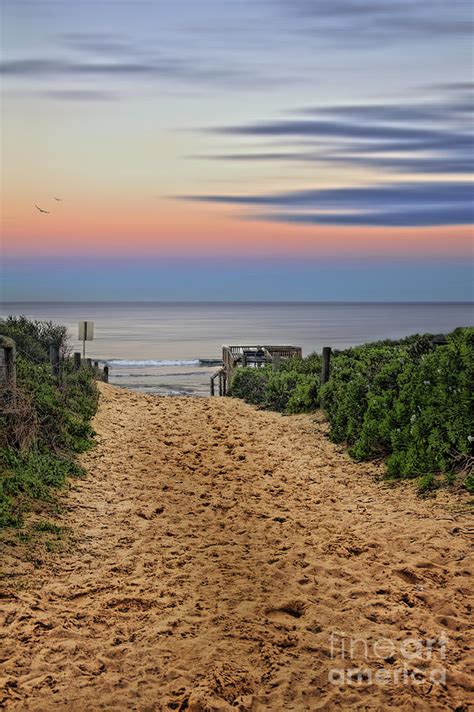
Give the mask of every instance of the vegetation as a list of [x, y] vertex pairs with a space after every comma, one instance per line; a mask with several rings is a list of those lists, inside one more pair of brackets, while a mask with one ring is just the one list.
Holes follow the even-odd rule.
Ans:
[[237, 369], [231, 385], [231, 395], [242, 399], [249, 403], [268, 409], [293, 414], [315, 410], [319, 405], [319, 389], [321, 365], [321, 358], [315, 353], [303, 359], [295, 358], [282, 361], [279, 370], [275, 371], [269, 366], [262, 368], [253, 368], [249, 367]]
[[447, 482], [453, 482], [453, 473], [462, 472], [465, 486], [470, 492], [474, 492], [474, 463], [472, 423], [473, 404], [472, 385], [474, 381], [474, 328], [461, 328], [448, 335], [447, 344], [435, 347], [431, 344], [432, 335], [415, 335], [399, 341], [382, 341], [335, 352], [332, 357], [330, 379], [324, 386], [320, 386], [321, 361], [319, 355], [283, 362], [280, 370], [275, 373], [270, 369], [240, 369], [236, 372], [230, 393], [260, 407], [287, 413], [310, 412], [321, 404], [329, 420], [331, 440], [347, 446], [352, 457], [357, 460], [382, 459], [386, 461], [388, 476], [396, 478], [419, 478], [420, 491], [427, 492], [440, 485], [439, 474], [444, 474]]
[[[0, 402], [0, 526], [21, 526], [24, 512], [41, 502], [52, 502], [54, 489], [64, 486], [68, 476], [80, 476], [81, 470], [74, 460], [75, 454], [86, 450], [92, 445], [94, 433], [89, 422], [96, 411], [98, 395], [94, 380], [94, 372], [89, 369], [74, 370], [68, 358], [67, 330], [50, 322], [32, 322], [21, 316], [0, 320], [0, 334], [13, 338], [17, 345], [17, 383], [15, 388], [2, 389]], [[59, 379], [52, 376], [49, 364], [49, 347], [51, 343], [59, 347], [63, 357]]]

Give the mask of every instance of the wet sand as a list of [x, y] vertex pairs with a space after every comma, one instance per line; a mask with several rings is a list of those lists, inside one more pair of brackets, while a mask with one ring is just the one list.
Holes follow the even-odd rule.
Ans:
[[[72, 528], [75, 541], [67, 552], [47, 554], [41, 566], [23, 560], [20, 547], [7, 549], [6, 568], [22, 582], [4, 591], [1, 601], [7, 637], [2, 646], [1, 700], [6, 710], [119, 710], [203, 712], [209, 710], [468, 710], [472, 698], [468, 646], [472, 560], [468, 559], [470, 524], [461, 497], [445, 494], [422, 501], [411, 484], [389, 487], [378, 480], [382, 469], [370, 463], [357, 464], [327, 440], [321, 415], [288, 417], [256, 410], [233, 399], [159, 398], [101, 385], [101, 404], [95, 423], [99, 445], [82, 458], [89, 476], [74, 482], [65, 497], [62, 524]], [[417, 671], [417, 684], [394, 674], [404, 668]], [[373, 683], [376, 670], [385, 670], [386, 682]], [[432, 683], [434, 678], [444, 668], [447, 684]], [[353, 669], [362, 670], [359, 684], [354, 679]], [[435, 639], [429, 656], [426, 639]], [[350, 638], [359, 640], [350, 652]]]

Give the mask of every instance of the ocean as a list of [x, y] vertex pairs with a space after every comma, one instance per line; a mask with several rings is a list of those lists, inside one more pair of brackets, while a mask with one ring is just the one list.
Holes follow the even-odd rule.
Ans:
[[109, 364], [111, 383], [136, 390], [167, 395], [208, 395], [210, 376], [218, 367], [205, 361], [221, 359], [222, 344], [284, 344], [302, 346], [304, 355], [325, 347], [342, 348], [374, 340], [403, 337], [413, 333], [445, 333], [459, 326], [474, 325], [474, 305], [470, 303], [193, 303], [1, 303], [0, 317], [23, 314], [30, 319], [50, 320], [66, 325], [70, 331], [72, 350], [81, 350], [78, 334], [78, 321], [94, 321], [94, 340], [87, 343], [87, 356]]

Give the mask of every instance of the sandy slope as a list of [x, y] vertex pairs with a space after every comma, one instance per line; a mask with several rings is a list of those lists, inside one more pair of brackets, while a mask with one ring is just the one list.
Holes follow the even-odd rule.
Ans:
[[[356, 464], [323, 437], [325, 426], [314, 417], [283, 418], [229, 399], [172, 399], [139, 395], [104, 385], [96, 424], [99, 446], [84, 458], [90, 476], [74, 484], [66, 499], [65, 524], [74, 527], [78, 542], [71, 552], [56, 556], [29, 576], [28, 586], [2, 599], [8, 639], [2, 648], [3, 700], [7, 710], [286, 710], [467, 710], [470, 694], [468, 668], [469, 573], [467, 516], [458, 512], [448, 498], [422, 502], [409, 487], [389, 488], [376, 481], [377, 467]], [[405, 663], [421, 671], [422, 683], [334, 685], [328, 679], [331, 670], [361, 666], [372, 674], [382, 667], [391, 675]], [[399, 648], [405, 638], [433, 638], [442, 633], [448, 636], [446, 656], [442, 661], [436, 644], [432, 660], [408, 660]], [[340, 642], [330, 652], [332, 631], [369, 640], [367, 659], [360, 643], [351, 660], [342, 660]], [[431, 670], [442, 665], [447, 669], [447, 686], [428, 684]], [[383, 638], [388, 640], [375, 652], [370, 643]]]

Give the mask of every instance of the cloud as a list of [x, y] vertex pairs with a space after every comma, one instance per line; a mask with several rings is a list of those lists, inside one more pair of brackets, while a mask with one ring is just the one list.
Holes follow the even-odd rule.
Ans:
[[444, 91], [465, 92], [474, 92], [474, 82], [470, 81], [466, 81], [464, 82], [436, 83], [428, 85], [426, 88]]
[[0, 75], [34, 79], [61, 75], [63, 76], [100, 75], [104, 76], [111, 75], [144, 75], [162, 72], [169, 72], [172, 67], [141, 63], [119, 62], [74, 62], [58, 59], [50, 59], [33, 58], [29, 59], [4, 60], [0, 64]]
[[474, 107], [474, 98], [467, 93], [455, 98], [450, 96], [446, 99], [434, 101], [430, 100], [417, 102], [413, 101], [405, 103], [339, 105], [331, 107], [305, 107], [299, 113], [306, 115], [338, 116], [341, 120], [354, 119], [393, 124], [408, 122], [440, 123], [454, 118], [460, 113], [466, 113], [470, 115]]
[[220, 127], [209, 130], [217, 134], [256, 137], [323, 138], [366, 139], [370, 140], [377, 139], [397, 140], [410, 139], [442, 138], [443, 134], [435, 129], [406, 126], [390, 126], [382, 124], [367, 125], [361, 122], [333, 121], [318, 119], [294, 119], [292, 120], [278, 120], [267, 122], [262, 122], [246, 125], [238, 125], [226, 127]]
[[87, 80], [118, 80], [140, 81], [152, 83], [158, 80], [169, 82], [206, 86], [218, 85], [231, 89], [238, 87], [256, 88], [263, 85], [269, 86], [269, 81], [253, 70], [213, 64], [202, 61], [184, 60], [171, 57], [135, 57], [125, 58], [121, 56], [117, 58], [108, 56], [104, 59], [85, 60], [70, 58], [45, 58], [39, 57], [8, 59], [0, 60], [0, 76], [17, 80], [39, 81], [63, 79], [70, 80], [80, 79]]
[[[366, 167], [383, 172], [421, 174], [466, 174], [472, 172], [472, 157], [474, 153], [474, 136], [472, 130], [472, 95], [467, 89], [471, 83], [456, 82], [437, 86], [438, 98], [420, 96], [417, 100], [394, 103], [367, 103], [327, 106], [299, 110], [304, 116], [253, 122], [249, 124], [216, 127], [205, 131], [221, 136], [234, 137], [238, 140], [253, 139], [251, 152], [245, 144], [241, 149], [216, 155], [217, 160], [238, 161], [289, 161], [314, 162], [323, 165]], [[260, 150], [255, 144], [255, 139], [265, 140], [265, 150]]]
[[112, 101], [118, 99], [118, 95], [111, 92], [100, 90], [86, 89], [68, 90], [66, 89], [52, 90], [43, 92], [42, 95], [55, 100], [62, 101], [80, 101], [90, 102], [99, 101]]
[[0, 74], [7, 76], [22, 77], [31, 79], [58, 76], [86, 76], [118, 77], [122, 76], [143, 77], [160, 77], [176, 79], [185, 78], [221, 79], [229, 75], [224, 69], [209, 69], [190, 66], [183, 62], [169, 59], [150, 61], [85, 61], [71, 61], [59, 59], [49, 59], [33, 58], [31, 59], [3, 60], [0, 64]]
[[[350, 104], [304, 109], [302, 117], [278, 119], [210, 129], [218, 135], [232, 137], [243, 148], [203, 158], [232, 162], [274, 161], [292, 163], [300, 161], [335, 167], [368, 168], [382, 176], [381, 185], [361, 186], [355, 185], [337, 189], [315, 189], [256, 195], [191, 195], [183, 198], [213, 203], [253, 208], [253, 212], [242, 217], [306, 225], [316, 224], [343, 225], [419, 226], [470, 224], [473, 217], [473, 186], [462, 177], [473, 173], [474, 137], [471, 126], [471, 83], [455, 82], [436, 86], [437, 98], [419, 96], [417, 100], [386, 104], [380, 103]], [[403, 181], [386, 183], [387, 173], [403, 175]], [[264, 150], [259, 150], [258, 138], [264, 143]], [[412, 181], [406, 181], [405, 175], [412, 175]], [[427, 174], [437, 179], [426, 180]], [[247, 139], [252, 139], [249, 151]]]
[[[342, 164], [354, 166], [357, 165], [380, 170], [400, 173], [435, 174], [472, 174], [473, 164], [471, 155], [463, 156], [446, 156], [408, 157], [404, 158], [389, 156], [383, 157], [379, 156], [373, 157], [366, 156], [362, 157], [345, 156], [329, 159], [326, 161], [333, 164], [338, 161]], [[469, 150], [472, 152], [474, 145], [472, 141]]]
[[80, 32], [61, 33], [58, 37], [59, 42], [69, 49], [90, 54], [91, 52], [96, 54], [117, 56], [124, 55], [129, 56], [136, 53], [132, 42], [125, 37], [115, 33], [99, 32], [84, 33]]
[[346, 36], [347, 42], [360, 44], [369, 41], [380, 44], [390, 39], [397, 41], [404, 41], [411, 36], [418, 38], [431, 38], [444, 35], [469, 36], [472, 31], [472, 8], [469, 0], [454, 0], [448, 5], [442, 0], [395, 0], [375, 0], [371, 1], [357, 0], [279, 0], [279, 5], [289, 22], [309, 34], [325, 35], [329, 41], [340, 40]]
[[199, 160], [232, 161], [240, 161], [244, 162], [249, 161], [289, 161], [293, 160], [300, 161], [305, 159], [305, 154], [300, 152], [280, 152], [275, 151], [271, 152], [234, 153], [222, 154], [194, 154], [187, 157]]
[[382, 185], [293, 191], [256, 195], [220, 195], [216, 194], [181, 196], [180, 199], [212, 203], [262, 208], [272, 208], [272, 212], [263, 212], [246, 216], [258, 219], [297, 224], [406, 226], [421, 226], [469, 224], [473, 217], [473, 184], [467, 181], [443, 182], [394, 182]]
[[472, 206], [467, 205], [462, 207], [456, 206], [432, 207], [409, 210], [403, 212], [397, 211], [373, 211], [365, 213], [336, 214], [326, 214], [322, 215], [303, 213], [295, 213], [263, 214], [259, 216], [260, 220], [303, 225], [369, 226], [388, 227], [426, 227], [471, 224], [474, 216]]
[[336, 208], [353, 207], [370, 209], [374, 202], [381, 202], [385, 205], [417, 205], [421, 202], [450, 203], [471, 201], [473, 196], [473, 184], [467, 181], [457, 182], [427, 182], [423, 183], [419, 182], [405, 182], [384, 184], [377, 186], [369, 186], [314, 189], [282, 192], [252, 196], [210, 195], [199, 195], [187, 196], [187, 199], [253, 205], [272, 205], [280, 207], [291, 207]]

